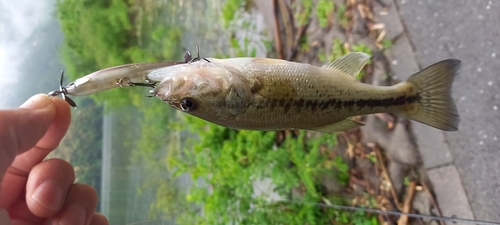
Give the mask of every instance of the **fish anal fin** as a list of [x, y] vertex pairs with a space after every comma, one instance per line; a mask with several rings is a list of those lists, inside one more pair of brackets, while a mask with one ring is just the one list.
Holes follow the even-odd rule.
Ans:
[[322, 68], [334, 70], [338, 72], [342, 73], [350, 77], [354, 80], [365, 65], [370, 57], [369, 55], [361, 52], [352, 52], [335, 60], [335, 61], [330, 64], [322, 66], [324, 67]]
[[349, 118], [332, 124], [327, 125], [308, 129], [309, 130], [317, 131], [321, 132], [332, 133], [349, 130], [355, 128], [365, 125], [362, 123]]

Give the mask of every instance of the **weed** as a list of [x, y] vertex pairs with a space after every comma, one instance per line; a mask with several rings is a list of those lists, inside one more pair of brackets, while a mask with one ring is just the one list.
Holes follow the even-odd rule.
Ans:
[[325, 62], [327, 58], [326, 54], [323, 49], [319, 49], [321, 50], [319, 51], [317, 57], [318, 55], [318, 60], [321, 62]]
[[[204, 212], [203, 218], [194, 211], [186, 211], [199, 222], [204, 221], [205, 224], [225, 224], [229, 223], [250, 224], [323, 224], [333, 221], [343, 221], [349, 223], [355, 219], [353, 213], [340, 211], [332, 209], [325, 210], [320, 207], [285, 201], [270, 201], [266, 194], [255, 196], [253, 181], [271, 178], [275, 187], [271, 190], [281, 196], [289, 196], [292, 188], [302, 187], [301, 196], [293, 200], [299, 202], [319, 202], [326, 199], [337, 204], [347, 204], [344, 199], [334, 196], [325, 196], [321, 190], [321, 176], [334, 177], [340, 184], [347, 184], [349, 177], [349, 167], [339, 156], [331, 160], [320, 151], [320, 147], [333, 148], [336, 144], [336, 138], [328, 133], [308, 138], [305, 131], [301, 131], [297, 138], [288, 137], [277, 149], [273, 150], [276, 132], [243, 131], [237, 131], [215, 125], [194, 117], [182, 117], [177, 126], [184, 129], [188, 123], [191, 131], [199, 135], [197, 139], [188, 139], [182, 154], [172, 154], [169, 159], [169, 165], [177, 170], [175, 174], [190, 173], [194, 180], [204, 180], [205, 185], [197, 184], [186, 193], [186, 200]], [[181, 218], [188, 218], [188, 215], [182, 215]]]
[[339, 39], [335, 39], [333, 44], [332, 47], [331, 53], [328, 59], [330, 62], [334, 61], [334, 60], [343, 56], [348, 53], [348, 49], [345, 48], [343, 42]]
[[347, 28], [349, 24], [349, 20], [346, 14], [346, 5], [344, 4], [342, 4], [337, 7], [337, 20], [340, 25], [345, 29]]
[[316, 6], [316, 14], [318, 18], [318, 22], [320, 26], [320, 27], [324, 28], [328, 26], [329, 24], [329, 18], [332, 16], [334, 8], [334, 4], [332, 1], [324, 0], [319, 0]]
[[311, 13], [312, 12], [313, 4], [312, 0], [302, 0], [301, 3], [302, 9], [298, 16], [296, 16], [296, 17], [300, 26], [304, 25], [308, 23]]
[[236, 14], [239, 10], [239, 9], [243, 7], [246, 2], [246, 0], [227, 0], [225, 4], [223, 5], [222, 10], [223, 23], [226, 28], [228, 27], [230, 22], [234, 20]]
[[388, 39], [385, 39], [381, 41], [381, 43], [383, 47], [383, 49], [390, 49], [393, 45], [392, 41]]

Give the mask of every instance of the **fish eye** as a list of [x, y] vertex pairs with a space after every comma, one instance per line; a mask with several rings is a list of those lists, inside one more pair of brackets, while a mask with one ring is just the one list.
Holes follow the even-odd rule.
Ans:
[[182, 99], [179, 105], [182, 111], [189, 112], [187, 111], [192, 111], [196, 109], [196, 105], [195, 101], [189, 98], [184, 98], [186, 99]]

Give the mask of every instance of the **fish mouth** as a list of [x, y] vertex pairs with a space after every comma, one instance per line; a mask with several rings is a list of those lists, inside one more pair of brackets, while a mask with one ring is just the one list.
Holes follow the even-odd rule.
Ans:
[[178, 110], [181, 110], [182, 112], [182, 108], [180, 106], [180, 101], [178, 99], [166, 98], [165, 99], [159, 98], [163, 101], [172, 107], [173, 107]]
[[179, 97], [176, 95], [171, 95], [171, 85], [167, 85], [155, 90], [150, 91], [153, 96], [156, 96], [169, 105], [177, 109], [177, 110], [181, 110], [180, 103], [181, 102]]
[[180, 102], [176, 101], [166, 101], [166, 103], [178, 110], [183, 111], [180, 106]]

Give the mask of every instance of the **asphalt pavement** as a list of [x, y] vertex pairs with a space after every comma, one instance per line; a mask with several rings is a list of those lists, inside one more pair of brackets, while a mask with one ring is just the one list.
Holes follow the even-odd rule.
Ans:
[[[475, 218], [479, 220], [500, 221], [500, 64], [500, 1], [476, 0], [394, 0], [396, 9], [402, 22], [419, 70], [443, 59], [454, 58], [462, 61], [461, 71], [453, 86], [453, 97], [456, 102], [461, 120], [458, 132], [440, 132], [427, 138], [442, 138], [442, 143], [446, 147], [429, 146], [436, 149], [429, 154], [434, 154], [437, 158], [441, 157], [440, 163], [432, 163], [432, 157], [428, 157], [428, 169], [447, 170], [449, 165], [453, 166], [456, 170]], [[447, 185], [451, 189], [461, 187]], [[444, 175], [444, 183], [449, 183]], [[453, 195], [449, 198], [453, 200]]]

